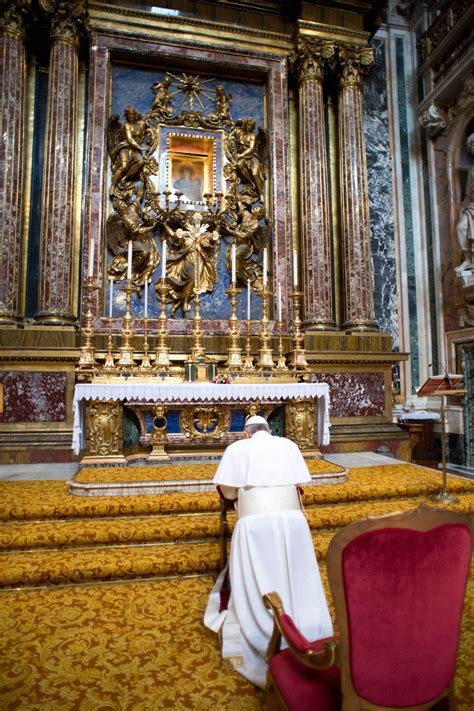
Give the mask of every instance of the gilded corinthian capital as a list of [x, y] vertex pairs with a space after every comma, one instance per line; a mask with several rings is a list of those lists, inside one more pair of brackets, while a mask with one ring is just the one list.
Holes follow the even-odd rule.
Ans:
[[24, 37], [25, 33], [25, 26], [27, 19], [31, 13], [32, 5], [32, 0], [0, 0], [0, 31], [9, 32]]
[[351, 84], [357, 84], [363, 81], [366, 74], [375, 62], [375, 52], [374, 48], [366, 47], [357, 47], [349, 45], [340, 45], [338, 55], [341, 72], [340, 85], [342, 87]]
[[71, 1], [59, 0], [39, 0], [40, 7], [46, 14], [50, 16], [51, 26], [51, 38], [55, 37], [72, 42], [75, 44], [79, 44], [81, 37], [88, 32], [88, 22], [89, 18], [88, 9], [88, 0], [75, 0]]
[[297, 76], [299, 82], [310, 79], [323, 79], [324, 68], [325, 64], [330, 63], [335, 55], [335, 46], [333, 42], [317, 40], [310, 38], [299, 37], [296, 43], [295, 51], [290, 57], [290, 65], [293, 71]]

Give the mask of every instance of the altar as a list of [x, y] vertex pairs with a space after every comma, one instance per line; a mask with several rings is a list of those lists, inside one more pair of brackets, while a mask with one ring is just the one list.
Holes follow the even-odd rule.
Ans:
[[81, 463], [127, 463], [123, 442], [124, 430], [123, 425], [125, 408], [133, 413], [139, 423], [141, 451], [137, 455], [151, 462], [185, 454], [197, 456], [222, 451], [227, 445], [241, 437], [245, 416], [259, 413], [268, 418], [277, 413], [285, 435], [294, 440], [306, 454], [319, 455], [318, 446], [329, 444], [329, 386], [324, 383], [291, 383], [265, 382], [219, 384], [206, 382], [176, 383], [129, 378], [119, 382], [106, 382], [80, 383], [76, 385], [74, 395], [73, 452], [81, 457]]

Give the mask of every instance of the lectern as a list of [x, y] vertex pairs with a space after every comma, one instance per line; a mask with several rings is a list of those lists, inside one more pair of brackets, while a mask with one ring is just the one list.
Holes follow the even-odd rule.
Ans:
[[447, 487], [446, 456], [446, 413], [445, 396], [463, 395], [467, 392], [463, 387], [463, 374], [447, 374], [433, 376], [428, 379], [420, 388], [417, 393], [417, 397], [428, 397], [432, 396], [441, 397], [441, 409], [440, 413], [441, 423], [441, 442], [442, 464], [442, 487], [439, 492], [431, 497], [433, 501], [444, 503], [455, 503], [458, 501], [456, 497], [448, 492]]

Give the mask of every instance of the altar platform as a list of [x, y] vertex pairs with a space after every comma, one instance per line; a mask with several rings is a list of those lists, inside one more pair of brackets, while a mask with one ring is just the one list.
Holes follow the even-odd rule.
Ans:
[[[125, 464], [140, 457], [150, 463], [186, 456], [209, 456], [212, 452], [219, 453], [229, 444], [241, 437], [246, 416], [257, 413], [275, 421], [274, 433], [286, 435], [295, 441], [306, 456], [321, 457], [319, 446], [329, 444], [329, 387], [326, 383], [267, 382], [262, 377], [262, 382], [219, 384], [207, 382], [171, 383], [161, 380], [127, 378], [117, 382], [95, 382], [76, 385], [74, 395], [73, 452], [80, 457], [81, 465]], [[140, 430], [139, 441], [141, 450], [128, 455], [124, 450], [124, 410], [132, 411]]]

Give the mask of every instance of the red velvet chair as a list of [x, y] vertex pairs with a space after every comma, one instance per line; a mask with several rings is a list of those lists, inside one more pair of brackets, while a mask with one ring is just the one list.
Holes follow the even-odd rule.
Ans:
[[[414, 511], [355, 522], [336, 534], [330, 544], [327, 556], [329, 579], [340, 637], [311, 643], [299, 633], [290, 617], [284, 613], [279, 596], [274, 592], [264, 596], [264, 603], [273, 612], [275, 624], [267, 655], [269, 665], [267, 686], [274, 707], [299, 711], [349, 711], [454, 709], [453, 688], [461, 617], [472, 552], [472, 522], [469, 517], [455, 512], [437, 510], [424, 506]], [[289, 649], [279, 650], [282, 635]]]

